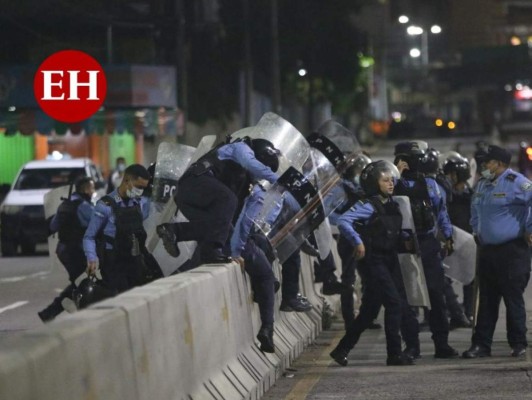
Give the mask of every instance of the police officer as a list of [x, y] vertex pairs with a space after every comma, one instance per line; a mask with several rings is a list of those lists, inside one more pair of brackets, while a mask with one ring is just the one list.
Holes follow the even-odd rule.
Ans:
[[[440, 190], [445, 192], [445, 196], [447, 207], [452, 200], [452, 194], [453, 190], [451, 182], [443, 172], [440, 167], [439, 157], [441, 152], [433, 148], [429, 148], [426, 153], [426, 158], [425, 162], [421, 163], [420, 170], [427, 178], [435, 180]], [[471, 327], [470, 321], [466, 316], [462, 307], [458, 301], [458, 297], [455, 292], [453, 286], [453, 280], [445, 275], [444, 280], [444, 293], [447, 309], [450, 316], [449, 324], [451, 329]], [[450, 220], [453, 224], [453, 220], [449, 212]], [[445, 253], [441, 256], [445, 257]]]
[[[470, 224], [471, 212], [471, 203], [473, 191], [468, 182], [471, 176], [469, 161], [458, 153], [452, 152], [447, 156], [442, 165], [443, 171], [449, 182], [449, 192], [447, 196], [447, 207], [449, 216], [452, 224], [469, 233], [473, 232]], [[463, 306], [465, 314], [470, 322], [473, 318], [473, 281], [469, 284], [463, 286]], [[470, 327], [471, 324], [451, 319], [450, 323], [451, 327]]]
[[244, 138], [225, 144], [221, 144], [209, 152], [188, 168], [179, 181], [179, 186], [175, 200], [177, 205], [189, 222], [158, 225], [157, 232], [170, 256], [179, 257], [177, 242], [194, 240], [199, 243], [201, 263], [223, 263], [231, 260], [223, 251], [237, 207], [242, 204], [249, 191], [252, 181], [264, 179], [274, 184], [278, 177], [274, 171], [278, 169], [280, 153], [269, 140]]
[[71, 284], [66, 287], [53, 301], [50, 305], [38, 313], [39, 318], [44, 322], [51, 321], [64, 310], [62, 303], [64, 299], [68, 299], [73, 300], [73, 289], [75, 288], [74, 281], [86, 270], [86, 259], [83, 250], [82, 242], [85, 231], [89, 223], [93, 210], [93, 206], [91, 202], [92, 197], [95, 192], [95, 185], [93, 179], [86, 177], [78, 180], [75, 184], [75, 192], [62, 202], [50, 223], [50, 233], [58, 232], [59, 241], [56, 249], [56, 253], [60, 261], [67, 271]]
[[[145, 266], [140, 257], [145, 248], [146, 233], [143, 227], [143, 220], [147, 218], [149, 213], [149, 200], [142, 195], [149, 182], [150, 176], [145, 167], [139, 164], [132, 164], [125, 169], [123, 180], [118, 188], [98, 201], [83, 240], [83, 245], [87, 261], [87, 272], [92, 275], [100, 267], [104, 285], [116, 294], [142, 284], [146, 282]], [[99, 251], [97, 254], [97, 240]]]
[[[420, 171], [427, 161], [426, 152], [428, 147], [425, 142], [410, 141], [398, 143], [395, 147], [395, 163], [401, 173], [401, 177], [394, 189], [394, 194], [408, 196], [410, 200], [413, 218], [420, 250], [431, 306], [429, 314], [429, 324], [435, 348], [435, 358], [448, 358], [457, 356], [458, 352], [448, 344], [449, 324], [444, 294], [445, 282], [441, 255], [442, 249], [439, 241], [435, 235], [438, 228], [445, 239], [445, 252], [448, 254], [452, 252], [452, 226], [450, 222], [446, 207], [445, 193], [433, 179], [426, 178]], [[406, 349], [412, 354], [418, 356], [420, 349]]]
[[[370, 157], [364, 153], [360, 153], [354, 160], [353, 165], [348, 168], [342, 176], [342, 187], [346, 196], [345, 202], [338, 207], [329, 217], [330, 223], [337, 226], [339, 218], [357, 202], [365, 197], [364, 192], [360, 184], [360, 175], [363, 169], [372, 162]], [[356, 280], [356, 269], [357, 261], [354, 256], [354, 248], [344, 236], [340, 235], [338, 239], [337, 248], [342, 265], [342, 271], [341, 280], [342, 284], [348, 287], [354, 287]], [[340, 297], [341, 301], [341, 309], [342, 315], [346, 329], [355, 317], [354, 297], [352, 292], [343, 292]], [[373, 321], [367, 329], [380, 329], [381, 325]]]
[[498, 319], [500, 300], [503, 299], [506, 306], [507, 315], [506, 320], [507, 338], [512, 351], [511, 355], [517, 357], [525, 355], [527, 346], [526, 330], [526, 313], [523, 294], [529, 280], [531, 263], [530, 248], [532, 244], [532, 182], [521, 174], [509, 168], [511, 156], [508, 151], [500, 147], [491, 145], [488, 148], [481, 174], [483, 178], [478, 182], [472, 199], [471, 218], [472, 229], [479, 245], [478, 266], [479, 292], [479, 307], [471, 347], [463, 353], [463, 358], [490, 357], [494, 330]]
[[417, 336], [417, 321], [412, 310], [408, 305], [397, 253], [401, 240], [402, 217], [397, 204], [391, 198], [394, 186], [394, 180], [400, 176], [396, 167], [387, 161], [377, 161], [369, 164], [361, 174], [361, 185], [368, 198], [358, 202], [339, 219], [338, 227], [341, 233], [353, 245], [355, 257], [359, 260], [358, 271], [366, 280], [359, 314], [349, 325], [344, 336], [330, 355], [337, 363], [343, 366], [347, 365], [347, 355], [356, 344], [361, 334], [373, 321], [383, 304], [385, 309], [385, 329], [387, 349], [387, 365], [413, 365], [413, 358], [402, 353], [400, 329], [410, 330], [411, 337], [417, 338], [417, 342], [407, 343], [412, 347], [419, 347], [419, 340]]
[[269, 353], [274, 353], [274, 340], [273, 342], [275, 291], [276, 281], [271, 264], [276, 256], [267, 248], [263, 250], [263, 246], [266, 245], [267, 240], [261, 233], [256, 231], [253, 225], [253, 220], [258, 214], [263, 205], [265, 192], [263, 188], [257, 183], [246, 200], [235, 226], [231, 241], [231, 255], [235, 260], [243, 259], [245, 269], [249, 276], [254, 293], [254, 298], [258, 304], [262, 324], [257, 336], [261, 351]]

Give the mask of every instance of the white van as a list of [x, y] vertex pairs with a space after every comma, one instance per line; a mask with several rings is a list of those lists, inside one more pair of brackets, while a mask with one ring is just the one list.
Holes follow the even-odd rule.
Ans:
[[16, 254], [19, 245], [23, 254], [30, 254], [35, 252], [36, 243], [47, 243], [48, 231], [48, 224], [44, 216], [44, 195], [53, 188], [67, 185], [81, 177], [88, 176], [94, 179], [96, 188], [99, 195], [105, 195], [106, 184], [98, 167], [89, 158], [79, 158], [75, 159], [31, 161], [24, 165], [17, 175], [11, 188], [0, 207], [0, 235], [1, 251], [3, 256], [11, 256]]

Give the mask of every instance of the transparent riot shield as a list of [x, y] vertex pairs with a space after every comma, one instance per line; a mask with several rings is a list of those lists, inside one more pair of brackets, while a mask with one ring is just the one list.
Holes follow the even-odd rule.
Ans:
[[[329, 120], [320, 126], [317, 132], [310, 135], [307, 139], [311, 147], [320, 151], [334, 166], [340, 173], [344, 170], [352, 157], [361, 151], [360, 145], [354, 134], [337, 122], [332, 120]], [[324, 259], [330, 252], [333, 244], [331, 227], [327, 219], [315, 230], [314, 234], [321, 258]]]
[[430, 308], [430, 302], [421, 258], [416, 236], [409, 198], [406, 196], [393, 196], [393, 200], [398, 203], [402, 216], [402, 229], [410, 235], [412, 246], [412, 251], [405, 253], [399, 253], [399, 259], [408, 302], [412, 306], [421, 306]]
[[[44, 206], [45, 218], [47, 221], [56, 214], [58, 208], [64, 199], [68, 198], [70, 189], [70, 185], [66, 185], [54, 189], [48, 192], [44, 196]], [[54, 233], [48, 237], [48, 243], [50, 264], [52, 268], [63, 268], [56, 254], [56, 250], [59, 238], [58, 237], [58, 233]]]
[[447, 276], [460, 282], [465, 285], [471, 283], [475, 276], [476, 246], [473, 235], [453, 225], [453, 232], [454, 252], [443, 260], [444, 271]]
[[196, 149], [194, 147], [182, 145], [177, 143], [164, 142], [159, 145], [155, 170], [154, 175], [152, 196], [150, 206], [150, 216], [145, 222], [144, 226], [148, 236], [147, 243], [147, 247], [149, 251], [153, 251], [158, 241], [156, 231], [156, 226], [164, 220], [169, 220], [176, 210], [175, 204], [172, 200], [177, 188], [177, 182], [186, 169]]
[[346, 154], [359, 153], [362, 149], [357, 139], [355, 134], [334, 120], [328, 120], [319, 127], [317, 131], [318, 134], [326, 138], [336, 146], [341, 153]]
[[275, 147], [281, 151], [280, 164], [277, 172], [280, 176], [284, 172], [291, 166], [300, 171], [304, 162], [308, 159], [310, 151], [310, 145], [302, 134], [290, 123], [274, 113], [269, 112], [264, 114], [255, 126], [244, 128], [232, 134], [231, 138], [235, 139], [247, 136], [253, 139], [266, 139], [273, 143]]
[[144, 225], [147, 232], [147, 248], [158, 261], [165, 276], [174, 272], [193, 255], [197, 242], [179, 242], [180, 256], [176, 258], [171, 257], [166, 251], [156, 232], [156, 226], [163, 223], [187, 221], [180, 211], [176, 213], [176, 205], [173, 199], [178, 188], [177, 183], [179, 179], [190, 165], [210, 150], [216, 141], [216, 135], [210, 135], [202, 138], [197, 148], [173, 143], [161, 143], [158, 150], [157, 163], [155, 171], [153, 196], [150, 211], [150, 217], [145, 221]]
[[280, 262], [284, 262], [325, 219], [332, 212], [344, 201], [345, 197], [342, 191], [332, 191], [334, 187], [340, 183], [340, 178], [335, 168], [321, 152], [315, 149], [311, 149], [309, 157], [303, 165], [301, 172], [291, 166], [267, 192], [264, 201], [264, 206], [255, 220], [256, 225], [263, 231], [275, 251]]

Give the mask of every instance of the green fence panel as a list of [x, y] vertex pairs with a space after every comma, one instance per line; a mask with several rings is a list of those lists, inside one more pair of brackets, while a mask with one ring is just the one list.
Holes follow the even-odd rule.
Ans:
[[0, 184], [11, 184], [22, 165], [34, 159], [35, 149], [34, 135], [25, 136], [18, 132], [16, 134], [7, 136], [0, 133]]
[[109, 143], [109, 164], [113, 169], [115, 166], [115, 161], [117, 157], [124, 157], [126, 161], [126, 165], [129, 165], [135, 162], [135, 136], [127, 131], [125, 133], [119, 134], [115, 132], [110, 136]]

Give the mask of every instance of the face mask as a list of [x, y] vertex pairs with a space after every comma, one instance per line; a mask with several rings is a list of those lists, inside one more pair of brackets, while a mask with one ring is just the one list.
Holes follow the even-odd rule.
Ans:
[[122, 163], [118, 164], [117, 168], [119, 172], [124, 172], [126, 168], [126, 165]]
[[353, 182], [357, 185], [360, 185], [360, 176], [358, 176], [360, 175], [356, 176], [353, 178]]
[[488, 168], [485, 169], [481, 171], [481, 176], [486, 179], [491, 180], [495, 177], [495, 173], [491, 172]]
[[132, 188], [127, 190], [126, 193], [127, 197], [132, 199], [141, 197], [144, 191], [143, 189], [135, 188], [137, 187], [132, 187]]

